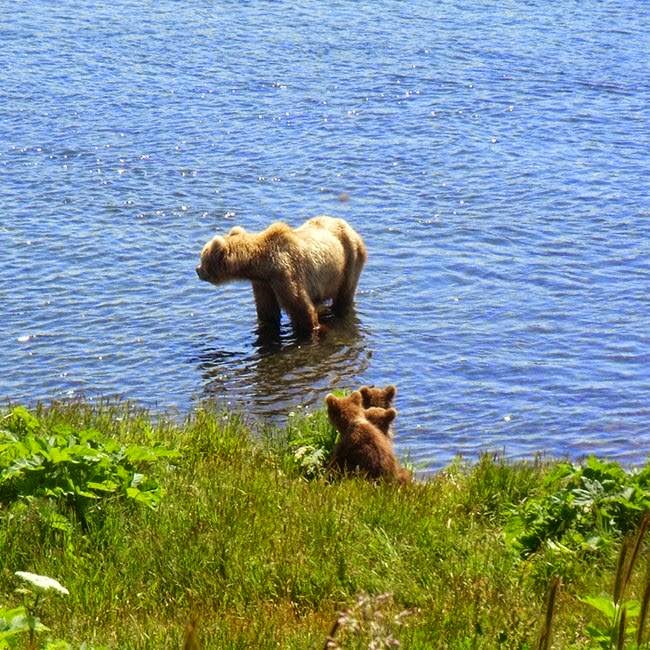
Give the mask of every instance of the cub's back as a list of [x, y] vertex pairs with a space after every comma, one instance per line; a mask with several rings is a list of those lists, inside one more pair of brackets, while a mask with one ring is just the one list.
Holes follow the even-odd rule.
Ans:
[[390, 441], [371, 423], [362, 417], [356, 419], [347, 435], [342, 435], [337, 461], [350, 469], [358, 467], [363, 471], [367, 472], [370, 477], [377, 478], [384, 476], [392, 476], [396, 474], [398, 466]]

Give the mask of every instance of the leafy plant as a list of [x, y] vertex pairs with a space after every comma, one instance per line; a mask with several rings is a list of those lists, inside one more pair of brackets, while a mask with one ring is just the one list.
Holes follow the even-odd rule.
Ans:
[[[643, 518], [635, 535], [628, 535], [622, 543], [614, 581], [613, 594], [611, 598], [604, 595], [583, 597], [578, 599], [600, 614], [601, 621], [597, 623], [589, 623], [586, 628], [586, 634], [604, 650], [624, 648], [627, 637], [634, 634], [637, 648], [649, 647], [649, 644], [643, 645], [645, 623], [650, 603], [650, 560], [646, 569], [645, 580], [641, 602], [634, 598], [625, 599], [625, 594], [641, 551], [646, 533], [650, 525], [650, 513], [646, 513]], [[547, 600], [545, 621], [538, 645], [538, 650], [545, 650], [550, 647], [551, 631], [557, 592], [561, 580], [557, 577], [552, 581]]]
[[638, 523], [644, 511], [650, 508], [650, 465], [639, 471], [626, 471], [620, 465], [591, 457], [582, 465], [561, 462], [550, 474], [545, 483], [542, 496], [530, 498], [515, 508], [506, 528], [506, 541], [525, 557], [537, 551], [543, 544], [560, 552], [594, 551], [609, 545], [617, 538], [634, 528]]
[[[156, 461], [175, 457], [177, 452], [159, 445], [146, 446], [124, 445], [91, 428], [78, 431], [66, 425], [57, 425], [47, 430], [35, 416], [22, 406], [13, 408], [0, 422], [0, 503], [10, 503], [20, 499], [44, 497], [63, 503], [74, 513], [84, 528], [87, 528], [87, 509], [90, 504], [107, 497], [124, 497], [152, 508], [157, 506], [162, 496], [162, 491], [157, 481], [145, 473]], [[65, 521], [58, 521], [57, 527], [66, 526]]]
[[15, 647], [19, 636], [30, 632], [30, 630], [39, 631], [47, 629], [37, 620], [31, 620], [24, 605], [13, 608], [0, 608], [0, 649], [11, 648]]
[[287, 443], [291, 462], [304, 477], [313, 478], [322, 474], [330, 458], [337, 439], [337, 432], [329, 420], [326, 411], [319, 410], [314, 412], [304, 412], [300, 411], [290, 413], [286, 429]]
[[[590, 624], [587, 628], [587, 632], [592, 639], [598, 643], [601, 648], [609, 649], [615, 647], [620, 648], [624, 646], [626, 636], [636, 633], [636, 641], [637, 647], [641, 646], [643, 639], [644, 624], [650, 598], [650, 575], [646, 574], [646, 582], [642, 603], [635, 599], [625, 599], [625, 594], [643, 543], [644, 537], [650, 525], [650, 515], [646, 513], [635, 536], [628, 536], [623, 542], [619, 556], [612, 597], [600, 596], [585, 597], [580, 600], [599, 612], [605, 620], [605, 625]], [[635, 619], [639, 619], [638, 624], [634, 624]]]

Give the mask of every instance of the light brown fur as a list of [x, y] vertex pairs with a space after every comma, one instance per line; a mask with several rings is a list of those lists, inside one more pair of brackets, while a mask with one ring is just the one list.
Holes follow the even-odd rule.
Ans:
[[345, 220], [324, 216], [311, 219], [295, 230], [282, 222], [276, 222], [260, 233], [249, 233], [240, 227], [234, 227], [226, 237], [216, 236], [203, 247], [200, 263], [196, 270], [200, 278], [217, 285], [230, 280], [251, 280], [258, 318], [262, 324], [279, 325], [281, 308], [287, 312], [295, 328], [300, 332], [310, 332], [319, 328], [317, 305], [332, 299], [332, 310], [337, 316], [351, 309], [360, 274], [367, 258], [367, 252], [362, 239]]
[[[410, 481], [410, 474], [399, 465], [389, 437], [367, 418], [363, 406], [360, 392], [355, 391], [347, 397], [338, 398], [331, 394], [326, 397], [328, 417], [341, 436], [333, 451], [332, 466], [342, 472], [358, 472], [372, 479], [383, 479], [404, 483]], [[382, 414], [380, 418], [392, 421], [397, 413], [393, 409], [388, 409], [388, 413]]]

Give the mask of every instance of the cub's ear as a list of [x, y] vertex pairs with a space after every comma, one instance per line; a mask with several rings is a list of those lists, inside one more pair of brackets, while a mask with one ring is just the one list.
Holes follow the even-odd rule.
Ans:
[[341, 412], [341, 401], [336, 397], [330, 393], [325, 399], [325, 403], [327, 407], [327, 416], [333, 424], [340, 416]]
[[384, 416], [388, 425], [390, 425], [395, 419], [397, 415], [397, 410], [394, 408], [388, 408], [385, 412]]
[[246, 230], [242, 227], [238, 226], [233, 226], [235, 227], [232, 227], [228, 234], [228, 236], [238, 235], [245, 234]]
[[363, 402], [362, 394], [358, 391], [354, 391], [349, 395], [348, 399], [351, 404], [361, 407]]
[[340, 409], [340, 404], [338, 398], [332, 394], [328, 394], [325, 399], [328, 410], [332, 411]]
[[385, 389], [385, 393], [386, 397], [389, 402], [393, 400], [394, 399], [397, 392], [397, 389], [395, 385], [388, 385]]
[[364, 401], [369, 399], [370, 397], [370, 391], [369, 387], [364, 385], [364, 386], [360, 387], [359, 392], [361, 394]]

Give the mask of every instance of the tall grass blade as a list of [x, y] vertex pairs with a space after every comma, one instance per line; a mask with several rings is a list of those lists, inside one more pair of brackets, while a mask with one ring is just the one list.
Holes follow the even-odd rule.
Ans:
[[620, 616], [617, 633], [616, 642], [616, 650], [623, 650], [625, 643], [625, 636], [627, 617], [627, 610], [624, 604], [620, 612]]
[[630, 540], [627, 536], [623, 541], [619, 555], [615, 577], [613, 596], [614, 605], [617, 605], [622, 597], [624, 588], [624, 577], [626, 573], [626, 562], [628, 554], [628, 550], [630, 545]]
[[647, 563], [644, 585], [644, 589], [639, 616], [636, 640], [637, 646], [640, 647], [643, 641], [645, 624], [647, 617], [650, 604], [650, 558]]
[[628, 562], [623, 585], [622, 588], [624, 593], [627, 584], [628, 584], [642, 545], [646, 533], [650, 524], [650, 513], [646, 513], [643, 517], [634, 540], [630, 557]]
[[560, 577], [555, 577], [551, 583], [547, 597], [545, 619], [538, 646], [538, 650], [546, 650], [550, 647], [552, 626], [553, 619], [557, 594], [560, 584]]

